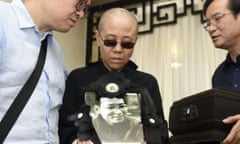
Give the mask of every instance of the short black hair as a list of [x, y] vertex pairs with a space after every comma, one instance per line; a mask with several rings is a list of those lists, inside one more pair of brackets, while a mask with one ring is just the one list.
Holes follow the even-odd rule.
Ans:
[[[239, 12], [240, 14], [240, 0], [228, 0], [228, 6], [227, 6], [230, 11], [232, 11], [233, 15], [236, 16]], [[208, 9], [209, 5], [215, 0], [205, 0], [203, 7], [203, 11], [204, 17], [206, 15], [207, 7]]]

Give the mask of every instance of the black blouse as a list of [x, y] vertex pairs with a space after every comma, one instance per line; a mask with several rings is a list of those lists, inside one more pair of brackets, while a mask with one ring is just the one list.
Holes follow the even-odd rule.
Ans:
[[[103, 61], [97, 61], [99, 62], [92, 63], [85, 67], [76, 69], [71, 72], [66, 82], [66, 87], [62, 106], [60, 110], [60, 114], [59, 129], [60, 140], [62, 144], [71, 144], [76, 137], [77, 129], [74, 125], [75, 124], [67, 119], [68, 116], [77, 112], [83, 112], [82, 106], [84, 105], [84, 92], [82, 88], [83, 87], [97, 80], [100, 76], [105, 74], [109, 72], [102, 62]], [[131, 83], [137, 84], [147, 88], [155, 104], [156, 109], [158, 114], [164, 118], [164, 114], [163, 113], [161, 97], [157, 81], [153, 76], [147, 73], [141, 72], [136, 70], [137, 66], [132, 61], [128, 61], [130, 62], [123, 68], [122, 72], [126, 78], [130, 79]]]

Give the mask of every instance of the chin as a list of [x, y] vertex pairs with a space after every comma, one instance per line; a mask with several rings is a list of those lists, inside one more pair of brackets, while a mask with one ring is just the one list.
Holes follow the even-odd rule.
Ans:
[[57, 31], [60, 32], [65, 33], [69, 31], [71, 29], [65, 29]]
[[215, 41], [214, 46], [217, 48], [221, 48], [222, 49], [223, 48], [223, 44], [217, 43]]
[[121, 65], [109, 65], [111, 70], [115, 70], [116, 71], [121, 70], [123, 66]]
[[55, 31], [65, 33], [69, 31], [72, 27], [63, 27], [55, 29]]
[[224, 45], [220, 44], [215, 44], [213, 45], [217, 48], [226, 50], [227, 49]]

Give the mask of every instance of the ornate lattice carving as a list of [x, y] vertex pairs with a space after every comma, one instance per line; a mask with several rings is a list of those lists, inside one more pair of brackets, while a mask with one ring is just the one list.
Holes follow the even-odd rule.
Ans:
[[87, 32], [87, 44], [86, 59], [86, 63], [97, 60], [99, 55], [95, 40], [95, 35], [94, 33], [96, 29], [99, 19], [102, 13], [107, 9], [115, 7], [122, 7], [127, 9], [137, 16], [139, 27], [139, 34], [151, 34], [155, 28], [167, 25], [173, 24], [177, 24], [177, 20], [182, 17], [187, 15], [189, 13], [188, 10], [190, 10], [190, 14], [195, 15], [200, 15], [200, 22], [203, 22], [204, 20], [201, 10], [202, 8], [202, 0], [177, 0], [177, 2], [169, 2], [161, 3], [156, 0], [120, 0], [115, 2], [114, 2], [96, 6], [90, 8], [88, 17]]

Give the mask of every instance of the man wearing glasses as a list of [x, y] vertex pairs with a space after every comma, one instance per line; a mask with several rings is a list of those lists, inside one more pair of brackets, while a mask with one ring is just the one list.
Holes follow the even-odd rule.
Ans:
[[[228, 51], [228, 54], [225, 60], [219, 65], [214, 74], [212, 79], [212, 83], [213, 87], [216, 87], [228, 89], [240, 92], [240, 0], [206, 0], [204, 4], [203, 11], [206, 18], [206, 22], [203, 27], [208, 31], [209, 34], [212, 39], [212, 41], [216, 48], [224, 49]], [[223, 140], [222, 144], [240, 144], [240, 114], [236, 115], [230, 116], [222, 121], [227, 124], [235, 123], [227, 137]]]
[[[157, 110], [157, 114], [164, 119], [162, 106], [161, 97], [157, 81], [152, 75], [137, 70], [137, 66], [134, 62], [130, 60], [134, 50], [134, 46], [137, 41], [138, 23], [135, 17], [128, 11], [122, 8], [114, 8], [104, 12], [99, 22], [98, 29], [96, 32], [96, 38], [98, 46], [99, 46], [101, 59], [99, 61], [90, 64], [86, 67], [77, 69], [71, 72], [67, 80], [65, 93], [62, 107], [60, 110], [60, 127], [62, 134], [62, 143], [67, 144], [72, 142], [77, 139], [77, 132], [79, 130], [75, 127], [73, 122], [69, 122], [67, 117], [77, 112], [83, 113], [84, 116], [87, 110], [82, 109], [86, 105], [84, 102], [84, 91], [82, 88], [89, 84], [94, 82], [100, 77], [112, 71], [116, 71], [120, 72], [128, 79], [134, 84], [147, 88], [154, 103]], [[81, 144], [89, 144], [89, 140], [94, 136], [95, 130], [93, 129], [86, 132], [85, 138], [80, 136], [79, 140]], [[159, 137], [163, 136], [163, 142], [156, 141], [154, 144], [167, 144], [168, 138], [167, 126], [165, 131], [157, 131], [158, 138]], [[150, 143], [146, 142], [149, 144], [153, 144], [154, 143]], [[93, 144], [99, 144], [98, 142]]]
[[29, 77], [35, 67], [40, 49], [41, 41], [46, 38], [48, 42], [47, 49], [47, 53], [44, 67], [39, 80], [30, 98], [6, 138], [4, 143], [11, 144], [59, 144], [58, 130], [59, 106], [62, 102], [63, 95], [65, 87], [66, 72], [66, 68], [64, 63], [60, 46], [54, 38], [52, 31], [66, 32], [76, 25], [78, 19], [85, 17], [90, 0], [13, 0], [11, 3], [0, 1], [0, 99], [1, 103], [0, 108], [0, 120], [2, 120], [6, 112]]

